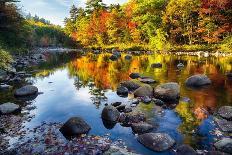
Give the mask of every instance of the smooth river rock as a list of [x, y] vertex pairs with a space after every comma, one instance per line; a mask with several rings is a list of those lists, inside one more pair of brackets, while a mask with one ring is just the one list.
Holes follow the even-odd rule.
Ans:
[[149, 85], [146, 84], [140, 87], [134, 91], [134, 96], [137, 97], [143, 97], [148, 96], [149, 97], [153, 96], [153, 88]]
[[61, 133], [65, 136], [72, 136], [84, 134], [88, 133], [91, 128], [82, 118], [78, 117], [73, 117], [69, 119], [60, 129]]
[[155, 98], [159, 99], [163, 101], [177, 101], [179, 99], [180, 95], [180, 85], [179, 87], [178, 83], [170, 82], [171, 83], [167, 83], [159, 85], [154, 89], [154, 94]]
[[16, 112], [20, 110], [20, 106], [13, 103], [3, 103], [5, 104], [1, 104], [0, 107], [0, 114], [8, 114]]
[[125, 87], [123, 86], [119, 86], [117, 89], [117, 95], [122, 96], [128, 96], [128, 94], [129, 90]]
[[138, 123], [133, 123], [131, 127], [133, 132], [136, 133], [141, 134], [149, 132], [153, 130], [154, 128], [154, 126], [145, 122], [140, 122]]
[[138, 81], [134, 80], [128, 80], [130, 81], [125, 81], [121, 83], [121, 87], [122, 86], [126, 87], [129, 91], [133, 91], [137, 89], [141, 86], [143, 85]]
[[140, 74], [138, 73], [132, 73], [128, 76], [132, 79], [136, 79], [140, 77]]
[[120, 113], [115, 107], [111, 106], [108, 106], [104, 107], [104, 108], [101, 115], [102, 119], [104, 119], [106, 121], [113, 122], [117, 122], [118, 119], [120, 115]]
[[199, 87], [207, 85], [210, 85], [211, 84], [211, 80], [205, 75], [199, 74], [198, 75], [194, 75], [188, 78], [185, 82], [186, 86], [193, 87]]
[[220, 116], [225, 119], [230, 120], [232, 120], [232, 106], [225, 106], [221, 107], [218, 111], [219, 116]]
[[231, 154], [232, 154], [232, 139], [230, 138], [224, 138], [220, 140], [213, 145], [219, 150], [223, 152], [225, 152]]
[[18, 97], [22, 96], [25, 96], [34, 95], [38, 93], [38, 88], [34, 86], [30, 85], [26, 85], [28, 86], [25, 86], [16, 90], [15, 92], [15, 96], [20, 96]]
[[188, 145], [183, 144], [183, 145], [177, 147], [176, 154], [177, 155], [197, 155], [197, 153], [193, 148]]
[[171, 148], [175, 143], [175, 142], [168, 134], [164, 133], [146, 133], [138, 136], [138, 141], [146, 147], [154, 151], [161, 152], [161, 151], [165, 151]]

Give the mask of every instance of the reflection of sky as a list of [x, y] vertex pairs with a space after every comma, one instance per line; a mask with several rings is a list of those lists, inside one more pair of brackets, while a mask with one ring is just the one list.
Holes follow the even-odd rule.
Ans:
[[[59, 25], [63, 25], [63, 21], [65, 17], [68, 17], [69, 13], [70, 6], [74, 4], [78, 6], [84, 6], [85, 2], [85, 0], [32, 0], [21, 0], [20, 6], [22, 6], [23, 13], [24, 12], [29, 12], [33, 15], [35, 14], [46, 19], [51, 21], [51, 23], [57, 24]], [[115, 3], [113, 4], [121, 3], [121, 4], [127, 1], [128, 0], [103, 0], [104, 3], [108, 4]]]

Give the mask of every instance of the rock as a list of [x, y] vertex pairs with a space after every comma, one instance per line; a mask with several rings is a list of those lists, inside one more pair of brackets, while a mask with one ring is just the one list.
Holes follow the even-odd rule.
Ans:
[[141, 77], [140, 82], [148, 84], [151, 84], [157, 82], [153, 79], [149, 78], [142, 78]]
[[117, 95], [122, 96], [128, 96], [129, 91], [126, 87], [122, 86], [119, 86], [117, 89]]
[[178, 147], [177, 146], [176, 155], [197, 155], [197, 152], [191, 147], [187, 145], [182, 145]]
[[218, 111], [219, 116], [220, 116], [225, 119], [230, 120], [232, 120], [232, 106], [225, 106], [221, 107]]
[[12, 86], [4, 84], [1, 84], [0, 86], [0, 90], [8, 90], [12, 88]]
[[155, 68], [162, 68], [162, 64], [160, 63], [154, 63], [150, 65], [152, 66], [150, 67]]
[[219, 150], [223, 152], [225, 152], [231, 154], [232, 154], [232, 139], [230, 138], [224, 138], [220, 140], [213, 145]]
[[223, 132], [232, 132], [232, 121], [228, 121], [224, 119], [222, 119], [214, 118], [214, 119], [216, 123]]
[[164, 133], [146, 133], [138, 136], [138, 141], [146, 147], [154, 151], [159, 151], [157, 152], [165, 151], [169, 149], [173, 146], [175, 142], [168, 134]]
[[188, 78], [185, 82], [186, 86], [193, 87], [199, 87], [207, 85], [210, 85], [211, 84], [211, 80], [205, 75], [197, 74], [199, 75], [194, 75]]
[[146, 96], [145, 96], [141, 98], [143, 103], [150, 103], [152, 100], [150, 97]]
[[22, 96], [25, 96], [34, 95], [38, 93], [38, 88], [34, 86], [30, 85], [26, 85], [28, 86], [25, 86], [21, 88], [16, 90], [15, 92], [15, 96], [20, 96], [18, 97]]
[[121, 148], [115, 145], [114, 145], [110, 146], [110, 147], [107, 151], [102, 154], [105, 155], [140, 155], [132, 152], [130, 152], [125, 148]]
[[136, 79], [140, 77], [140, 74], [138, 73], [132, 73], [128, 76], [132, 79]]
[[102, 119], [103, 119], [110, 122], [117, 122], [118, 119], [120, 115], [119, 111], [114, 107], [112, 106], [106, 106], [103, 110], [101, 115]]
[[126, 107], [123, 112], [125, 113], [129, 113], [132, 112], [132, 108], [130, 107]]
[[119, 106], [123, 103], [121, 102], [117, 102], [110, 104], [115, 107]]
[[125, 58], [127, 60], [131, 60], [132, 58], [132, 56], [130, 55], [126, 55]]
[[8, 114], [20, 111], [20, 109], [19, 105], [17, 105], [13, 103], [5, 103], [1, 105], [0, 106], [0, 114]]
[[139, 88], [141, 85], [139, 82], [132, 80], [128, 81], [125, 81], [121, 83], [121, 87], [122, 86], [126, 87], [129, 91], [133, 91]]
[[232, 73], [227, 73], [226, 75], [230, 80], [232, 77]]
[[136, 133], [141, 134], [149, 132], [153, 130], [154, 128], [154, 126], [145, 122], [141, 122], [139, 123], [133, 123], [131, 127], [133, 132]]
[[142, 85], [144, 86], [140, 87], [134, 91], [134, 96], [137, 97], [142, 97], [149, 96], [147, 97], [153, 96], [153, 88], [149, 85], [145, 84], [147, 85]]
[[154, 91], [154, 95], [157, 99], [161, 99], [163, 101], [177, 101], [179, 99], [180, 95], [180, 87], [177, 83], [171, 82], [169, 83], [162, 84], [157, 86]]
[[132, 104], [134, 104], [138, 105], [140, 102], [138, 99], [134, 99], [132, 102]]
[[127, 127], [132, 125], [134, 123], [144, 122], [146, 119], [144, 114], [142, 113], [124, 113], [126, 114], [121, 114], [119, 120], [120, 124], [121, 122], [123, 126], [127, 126]]
[[155, 104], [159, 106], [163, 106], [165, 104], [162, 100], [158, 99], [152, 99]]
[[115, 55], [111, 55], [109, 59], [113, 61], [115, 61], [119, 58]]
[[229, 155], [229, 154], [217, 151], [209, 151], [205, 154], [208, 155]]
[[180, 69], [184, 68], [184, 64], [180, 63], [177, 65], [178, 70], [179, 69]]
[[6, 80], [8, 76], [7, 77], [7, 72], [3, 70], [0, 69], [0, 82], [3, 81], [5, 81]]
[[120, 105], [116, 107], [117, 110], [121, 112], [125, 109], [126, 105]]
[[82, 118], [78, 117], [73, 117], [69, 119], [60, 129], [61, 133], [65, 136], [72, 136], [84, 134], [88, 133], [91, 128]]

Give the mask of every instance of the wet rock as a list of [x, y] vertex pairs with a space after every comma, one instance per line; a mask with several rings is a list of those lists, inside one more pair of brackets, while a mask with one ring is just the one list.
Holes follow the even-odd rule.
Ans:
[[28, 86], [25, 86], [21, 88], [16, 90], [15, 92], [15, 96], [20, 96], [18, 97], [23, 96], [27, 96], [34, 95], [38, 93], [38, 88], [34, 86], [30, 85], [26, 85]]
[[152, 99], [155, 104], [159, 106], [163, 106], [165, 104], [162, 100], [158, 99], [154, 99], [156, 98]]
[[154, 128], [154, 126], [145, 122], [141, 122], [139, 123], [133, 123], [131, 127], [133, 132], [136, 133], [140, 134], [147, 133], [153, 130]]
[[65, 136], [72, 136], [84, 134], [88, 133], [91, 128], [82, 118], [78, 117], [73, 117], [69, 119], [60, 129], [61, 133]]
[[157, 152], [165, 151], [169, 149], [173, 146], [175, 142], [168, 134], [162, 133], [146, 133], [138, 136], [138, 141], [146, 147], [154, 151], [159, 151]]
[[8, 90], [12, 88], [12, 86], [5, 84], [0, 84], [0, 90]]
[[197, 155], [197, 152], [191, 147], [187, 145], [182, 145], [178, 147], [177, 146], [176, 155]]
[[114, 107], [112, 106], [106, 106], [103, 110], [101, 115], [102, 119], [103, 119], [110, 122], [117, 122], [118, 119], [120, 115], [119, 111]]
[[153, 96], [153, 88], [149, 85], [145, 84], [147, 85], [144, 85], [140, 87], [134, 91], [134, 96], [137, 97]]
[[220, 116], [225, 119], [230, 120], [232, 120], [232, 106], [225, 106], [221, 107], [218, 111], [219, 116]]
[[150, 98], [151, 97], [145, 96], [141, 98], [142, 102], [145, 103], [149, 103], [153, 100]]
[[179, 63], [177, 66], [178, 69], [180, 69], [184, 68], [184, 64], [183, 63]]
[[5, 103], [1, 105], [0, 106], [0, 114], [8, 114], [13, 113], [19, 111], [20, 111], [20, 109], [19, 105], [17, 105], [13, 103]]
[[129, 91], [133, 91], [137, 89], [141, 86], [143, 85], [141, 84], [137, 81], [131, 80], [129, 81], [125, 81], [121, 83], [121, 87], [122, 86], [126, 87]]
[[113, 129], [117, 123], [118, 122], [113, 122], [102, 119], [103, 124], [106, 129]]
[[129, 113], [133, 111], [131, 107], [126, 107], [123, 112], [125, 113]]
[[120, 105], [116, 107], [117, 110], [121, 112], [123, 112], [126, 106], [127, 105]]
[[213, 145], [219, 150], [223, 152], [225, 152], [231, 154], [232, 154], [232, 139], [230, 138], [224, 138], [220, 140]]
[[122, 125], [123, 126], [129, 127], [130, 126], [134, 123], [144, 122], [146, 119], [144, 114], [142, 113], [123, 113], [125, 114], [121, 114], [119, 120], [119, 121]]
[[148, 84], [152, 84], [157, 82], [153, 79], [149, 78], [142, 78], [141, 77], [140, 82]]
[[197, 74], [199, 75], [194, 75], [188, 78], [185, 82], [186, 85], [190, 87], [199, 87], [207, 85], [210, 85], [211, 84], [211, 80], [205, 75]]
[[125, 87], [123, 86], [119, 86], [117, 89], [117, 95], [122, 96], [128, 96], [128, 94], [129, 90]]
[[214, 118], [214, 119], [216, 123], [223, 132], [232, 132], [232, 121], [227, 121], [226, 119], [222, 119]]
[[115, 102], [111, 104], [112, 106], [116, 107], [121, 105], [123, 103], [121, 102]]
[[169, 83], [162, 84], [157, 86], [154, 91], [154, 95], [157, 99], [161, 99], [163, 101], [177, 101], [179, 99], [180, 95], [180, 87], [177, 83], [171, 82]]
[[127, 60], [131, 60], [132, 58], [132, 56], [130, 55], [126, 55], [125, 58]]
[[152, 65], [151, 63], [151, 68], [162, 68], [162, 64], [160, 63], [153, 63]]
[[229, 155], [229, 154], [218, 151], [210, 151], [205, 154], [207, 155]]
[[132, 73], [128, 76], [132, 79], [136, 79], [140, 77], [140, 74], [138, 73]]

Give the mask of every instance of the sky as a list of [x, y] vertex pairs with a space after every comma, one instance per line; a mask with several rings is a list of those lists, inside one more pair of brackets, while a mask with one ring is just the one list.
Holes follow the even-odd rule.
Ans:
[[[35, 14], [42, 18], [44, 18], [54, 24], [63, 26], [64, 24], [63, 22], [64, 18], [69, 16], [69, 12], [71, 5], [75, 4], [77, 6], [81, 6], [83, 7], [86, 1], [87, 0], [20, 0], [22, 1], [18, 4], [24, 13], [29, 13], [29, 11], [32, 15], [36, 15]], [[128, 0], [103, 0], [104, 3], [109, 4], [122, 4], [126, 2]]]

